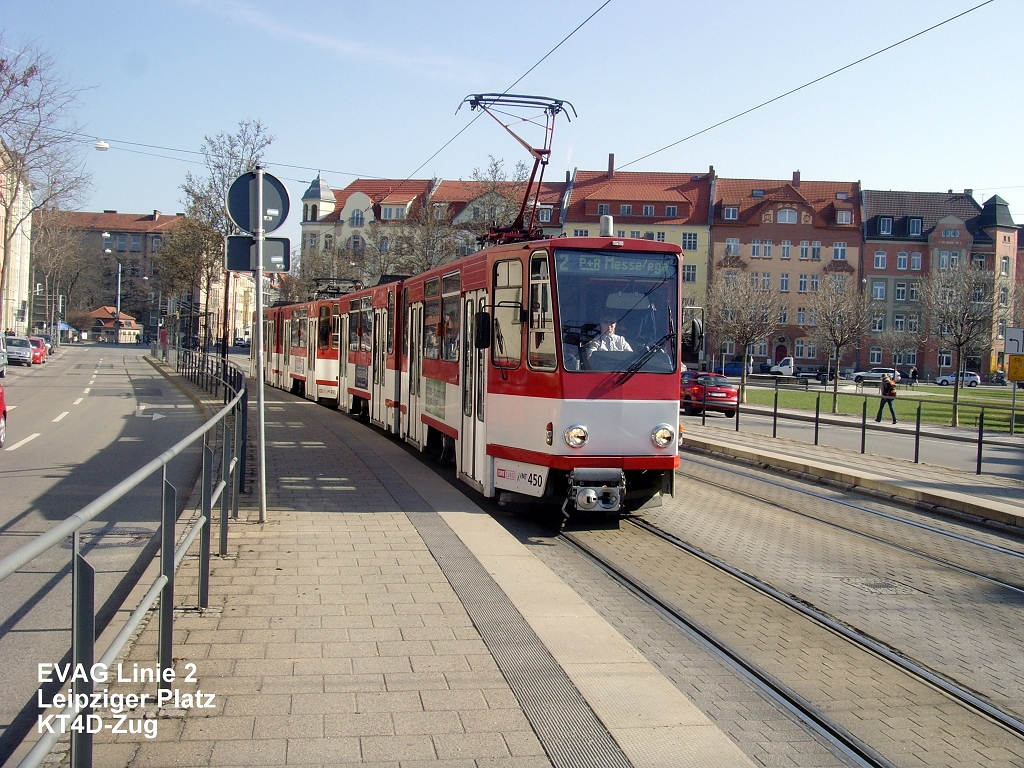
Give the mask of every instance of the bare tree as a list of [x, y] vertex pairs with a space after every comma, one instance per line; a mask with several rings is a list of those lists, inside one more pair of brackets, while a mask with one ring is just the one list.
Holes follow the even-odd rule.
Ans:
[[965, 355], [969, 352], [981, 351], [990, 343], [993, 319], [993, 273], [982, 266], [961, 259], [947, 269], [934, 270], [922, 286], [922, 296], [932, 335], [955, 350], [956, 374], [953, 395], [952, 426], [959, 426], [959, 407], [960, 373], [964, 366]]
[[[68, 82], [58, 73], [52, 56], [29, 44], [20, 52], [0, 59], [0, 218], [2, 222], [0, 235], [0, 298], [6, 294], [14, 241], [19, 231], [38, 209], [72, 206], [81, 199], [88, 187], [88, 177], [83, 168], [82, 157], [83, 145], [72, 113], [80, 90]], [[4, 44], [0, 34], [0, 52], [10, 51]]]
[[526, 191], [529, 177], [529, 168], [520, 160], [510, 174], [505, 168], [504, 160], [490, 156], [486, 169], [475, 168], [470, 178], [479, 189], [478, 195], [472, 202], [472, 206], [479, 209], [479, 215], [471, 216], [457, 226], [474, 240], [487, 234], [491, 227], [501, 227], [511, 225], [520, 211]]
[[[203, 316], [210, 318], [209, 298], [212, 285], [223, 271], [223, 238], [219, 233], [196, 219], [185, 217], [170, 233], [164, 247], [160, 253], [163, 290], [169, 295], [188, 294], [190, 311], [189, 334], [194, 332], [195, 301], [191, 298], [197, 289], [204, 289], [206, 298]], [[208, 321], [205, 325], [207, 336], [211, 335]]]
[[[867, 300], [858, 289], [857, 283], [843, 274], [825, 274], [817, 291], [810, 294], [809, 310], [815, 318], [816, 324], [811, 327], [811, 335], [819, 346], [835, 359], [837, 368], [842, 357], [843, 350], [857, 343], [864, 334], [870, 309]], [[839, 375], [837, 370], [833, 383], [832, 413], [838, 413], [838, 389]]]
[[55, 209], [40, 209], [33, 218], [32, 229], [32, 259], [34, 272], [44, 283], [44, 294], [47, 305], [45, 310], [47, 322], [52, 324], [60, 309], [60, 296], [66, 297], [65, 310], [75, 310], [92, 308], [93, 288], [98, 288], [98, 264], [90, 258], [83, 246], [80, 232], [68, 224], [65, 212]]
[[736, 346], [744, 362], [741, 378], [741, 400], [746, 403], [747, 350], [753, 344], [772, 337], [780, 323], [780, 315], [788, 305], [782, 294], [772, 290], [753, 275], [748, 275], [730, 270], [717, 273], [709, 289], [706, 307], [706, 323], [720, 341], [732, 341]]

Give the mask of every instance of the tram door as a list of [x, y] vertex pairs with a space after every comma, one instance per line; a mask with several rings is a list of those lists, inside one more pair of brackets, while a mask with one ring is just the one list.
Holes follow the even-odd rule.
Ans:
[[464, 293], [462, 304], [462, 320], [461, 335], [462, 339], [460, 384], [461, 390], [462, 418], [460, 437], [461, 444], [459, 470], [462, 476], [483, 486], [486, 461], [486, 433], [484, 421], [484, 396], [486, 389], [485, 350], [476, 348], [474, 341], [476, 332], [475, 321], [477, 312], [486, 309], [487, 299], [484, 290]]
[[289, 318], [283, 321], [282, 357], [281, 376], [282, 378], [280, 386], [288, 391], [292, 390], [293, 383], [290, 366], [292, 336], [291, 331], [293, 320]]
[[311, 400], [318, 400], [316, 368], [316, 354], [318, 339], [319, 339], [317, 331], [318, 321], [316, 316], [311, 313], [312, 316], [308, 318], [306, 341], [307, 345], [305, 398]]
[[347, 328], [348, 314], [339, 312], [336, 309], [333, 319], [333, 344], [338, 350], [337, 408], [342, 409], [347, 400], [347, 372], [348, 338]]
[[409, 334], [409, 380], [408, 397], [406, 402], [408, 415], [407, 428], [408, 438], [417, 445], [421, 445], [421, 431], [420, 408], [422, 364], [423, 305], [419, 303], [411, 306], [408, 312], [406, 328]]
[[[274, 359], [274, 339], [275, 323], [272, 319], [268, 319], [264, 324], [263, 345], [263, 350], [256, 350], [256, 338], [252, 339], [252, 350], [254, 354], [258, 353], [263, 355], [263, 365], [264, 381], [274, 386], [278, 386], [278, 376], [275, 372]], [[255, 375], [255, 369], [252, 374]]]
[[373, 376], [371, 387], [371, 420], [379, 425], [384, 426], [387, 420], [387, 388], [386, 351], [387, 309], [383, 307], [374, 308], [372, 355]]

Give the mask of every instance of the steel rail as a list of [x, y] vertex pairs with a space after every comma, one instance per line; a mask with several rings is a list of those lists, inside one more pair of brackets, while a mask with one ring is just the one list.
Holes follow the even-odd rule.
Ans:
[[884, 659], [897, 668], [944, 693], [960, 705], [994, 721], [1018, 738], [1024, 739], [1024, 721], [998, 708], [961, 686], [935, 673], [914, 661], [898, 654], [881, 643], [828, 617], [824, 614], [798, 601], [767, 584], [702, 551], [677, 537], [642, 520], [628, 519], [629, 523], [660, 538], [737, 579], [748, 586], [772, 598], [839, 635], [853, 644]]
[[832, 746], [846, 759], [866, 768], [896, 768], [895, 765], [846, 729], [833, 721], [818, 708], [733, 648], [675, 606], [663, 600], [648, 586], [630, 576], [578, 539], [571, 533], [562, 532], [558, 536], [593, 562], [615, 581], [656, 610], [673, 624], [682, 629], [716, 654], [746, 680]]
[[111, 504], [126, 495], [150, 475], [180, 454], [194, 441], [214, 428], [242, 399], [245, 390], [241, 390], [226, 406], [207, 422], [106, 492], [33, 541], [0, 560], [0, 581], [2, 581], [28, 562], [59, 543], [104, 511]]

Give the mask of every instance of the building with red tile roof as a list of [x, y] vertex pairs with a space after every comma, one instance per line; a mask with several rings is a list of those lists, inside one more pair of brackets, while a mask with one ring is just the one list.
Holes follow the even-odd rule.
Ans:
[[103, 340], [110, 343], [133, 344], [139, 340], [145, 329], [136, 322], [136, 318], [122, 311], [119, 315], [115, 306], [103, 306], [87, 314], [92, 323], [88, 329], [91, 338]]
[[[809, 298], [826, 274], [845, 274], [851, 282], [858, 280], [862, 242], [859, 182], [807, 181], [796, 170], [791, 180], [773, 180], [717, 178], [715, 182], [713, 217], [713, 268], [715, 272], [742, 272], [788, 297], [786, 320], [771, 339], [765, 339], [753, 349], [754, 360], [777, 362], [787, 356], [793, 356], [798, 367], [811, 368], [826, 365], [830, 350], [819, 350], [811, 337], [809, 322], [813, 322]], [[744, 350], [729, 349], [731, 342], [726, 342], [720, 353], [740, 359]]]
[[706, 296], [711, 242], [710, 217], [714, 169], [701, 173], [639, 172], [617, 171], [614, 166], [614, 155], [610, 155], [607, 171], [575, 171], [566, 194], [569, 200], [562, 231], [573, 236], [594, 236], [599, 233], [601, 215], [611, 215], [613, 219], [613, 232], [616, 237], [646, 239], [677, 243], [684, 251], [683, 282], [684, 298], [690, 305], [701, 306]]

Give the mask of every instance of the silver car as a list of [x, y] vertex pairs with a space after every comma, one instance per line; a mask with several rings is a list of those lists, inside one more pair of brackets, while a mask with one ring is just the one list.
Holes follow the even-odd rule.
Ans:
[[24, 337], [11, 336], [5, 338], [6, 342], [8, 362], [12, 364], [16, 363], [30, 367], [33, 365], [33, 348], [28, 338]]
[[6, 339], [9, 338], [0, 334], [0, 378], [5, 378], [7, 373], [7, 367], [8, 359], [6, 345]]

